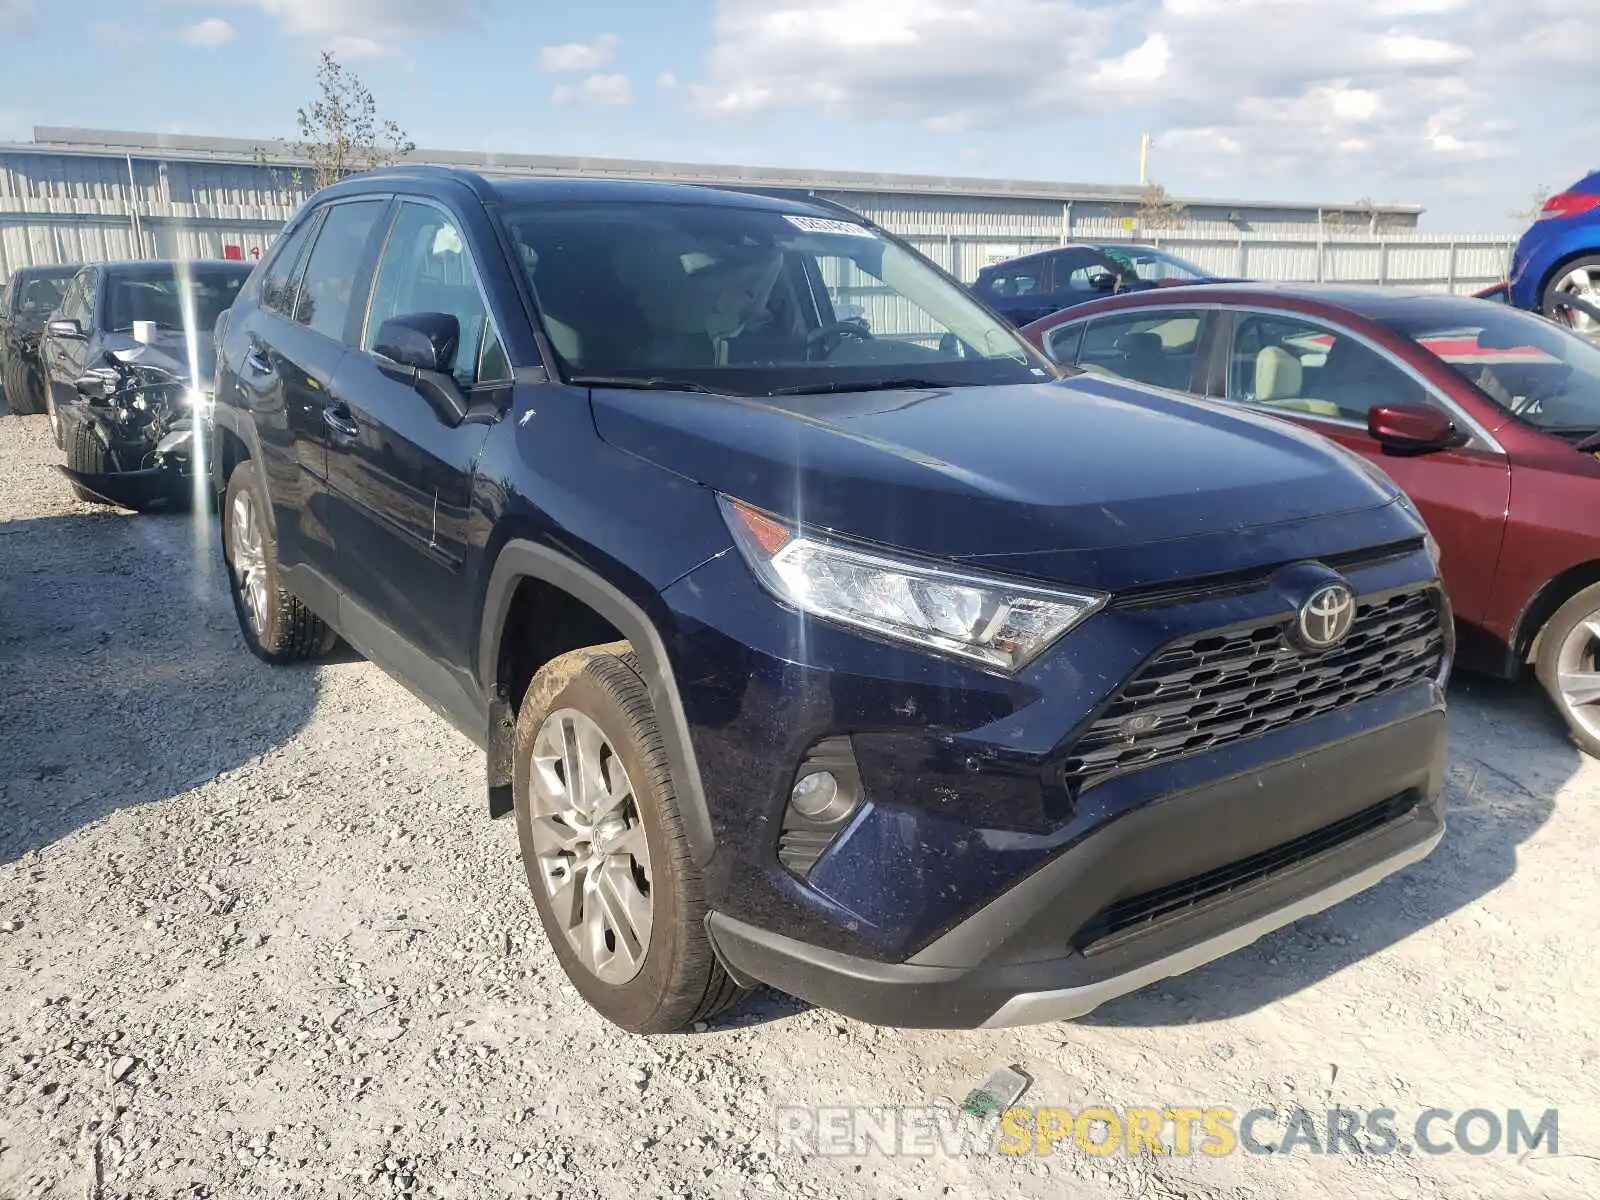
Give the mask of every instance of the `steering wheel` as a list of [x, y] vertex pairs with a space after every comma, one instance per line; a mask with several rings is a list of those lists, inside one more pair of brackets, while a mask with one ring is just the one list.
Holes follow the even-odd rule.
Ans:
[[872, 340], [872, 334], [855, 321], [836, 321], [819, 327], [807, 334], [806, 341], [807, 357], [811, 359], [813, 351], [819, 347], [823, 349], [822, 358], [828, 358], [841, 342], [849, 337], [863, 341]]

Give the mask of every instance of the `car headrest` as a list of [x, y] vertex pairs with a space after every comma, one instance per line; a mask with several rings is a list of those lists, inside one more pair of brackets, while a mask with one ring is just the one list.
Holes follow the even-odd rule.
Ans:
[[1257, 401], [1268, 401], [1300, 397], [1303, 382], [1303, 369], [1300, 362], [1292, 353], [1278, 346], [1270, 346], [1262, 349], [1256, 356], [1255, 367], [1254, 394]]

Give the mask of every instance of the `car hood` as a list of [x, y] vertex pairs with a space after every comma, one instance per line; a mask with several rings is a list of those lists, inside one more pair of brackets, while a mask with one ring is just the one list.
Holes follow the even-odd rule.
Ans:
[[592, 401], [598, 432], [612, 445], [749, 503], [820, 528], [938, 558], [973, 560], [991, 569], [1112, 590], [1337, 553], [1420, 536], [1422, 532], [1388, 488], [1325, 439], [1275, 419], [1225, 409], [1221, 405], [1095, 377], [1049, 383], [748, 399], [705, 395], [594, 389]]
[[[149, 343], [142, 343], [134, 339], [130, 333], [110, 332], [103, 334], [99, 343], [103, 349], [114, 351], [143, 350], [138, 362], [161, 367], [185, 379], [190, 377], [189, 349], [186, 336], [182, 331], [157, 330]], [[196, 336], [193, 384], [201, 391], [214, 390], [215, 364], [215, 348], [211, 332], [207, 330]]]

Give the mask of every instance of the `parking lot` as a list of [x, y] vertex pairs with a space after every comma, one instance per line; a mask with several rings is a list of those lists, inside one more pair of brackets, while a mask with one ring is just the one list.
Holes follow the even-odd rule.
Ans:
[[[184, 516], [128, 516], [74, 502], [42, 416], [0, 420], [0, 1051], [0, 1196], [721, 1196], [763, 1192], [812, 1196], [1279, 1197], [1343, 1194], [1404, 1197], [1591, 1196], [1600, 1173], [1600, 956], [1594, 951], [1600, 767], [1570, 748], [1536, 690], [1459, 679], [1452, 690], [1451, 830], [1433, 857], [1365, 894], [1202, 970], [1120, 1001], [1079, 1023], [967, 1034], [870, 1028], [765, 992], [694, 1034], [648, 1040], [621, 1035], [569, 988], [533, 917], [509, 824], [483, 817], [482, 755], [374, 667], [350, 655], [310, 669], [271, 671], [243, 652], [211, 533]], [[1089, 1156], [1068, 1137], [1051, 1156], [799, 1156], [774, 1136], [782, 1107], [956, 1103], [999, 1064], [1016, 1064], [1032, 1078], [1029, 1106], [1192, 1107], [1395, 1110], [1402, 1130], [1424, 1109], [1559, 1110], [1558, 1152], [1413, 1154]]]

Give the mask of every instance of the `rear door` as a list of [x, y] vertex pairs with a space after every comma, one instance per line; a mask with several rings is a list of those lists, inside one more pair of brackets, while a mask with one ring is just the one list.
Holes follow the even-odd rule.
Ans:
[[1440, 546], [1443, 572], [1456, 615], [1467, 621], [1479, 621], [1486, 609], [1504, 534], [1511, 470], [1503, 453], [1474, 439], [1460, 448], [1408, 455], [1387, 452], [1367, 431], [1367, 412], [1373, 405], [1422, 405], [1442, 410], [1464, 430], [1472, 427], [1456, 409], [1399, 360], [1347, 329], [1291, 313], [1235, 311], [1225, 393], [1230, 400], [1289, 418], [1353, 450], [1382, 467], [1413, 500]]
[[473, 720], [470, 679], [453, 679], [440, 664], [472, 662], [473, 613], [462, 584], [471, 515], [473, 473], [490, 425], [475, 421], [459, 422], [429, 399], [405, 372], [375, 353], [379, 328], [390, 317], [439, 312], [457, 318], [461, 334], [449, 372], [466, 403], [490, 413], [510, 397], [511, 371], [481, 284], [466, 225], [459, 214], [428, 198], [401, 197], [376, 270], [369, 307], [356, 348], [341, 363], [333, 386], [339, 428], [330, 447], [329, 474], [342, 581], [341, 622], [345, 634], [366, 652], [466, 719]]
[[304, 571], [311, 578], [295, 580], [297, 590], [322, 611], [328, 611], [328, 593], [336, 589], [338, 567], [327, 496], [327, 456], [330, 434], [324, 413], [332, 403], [329, 386], [346, 351], [350, 322], [358, 319], [366, 288], [361, 273], [390, 203], [388, 196], [331, 202], [305, 219], [283, 239], [263, 277], [258, 301], [236, 330], [229, 329], [230, 367], [252, 412], [273, 502], [279, 557], [291, 575]]

